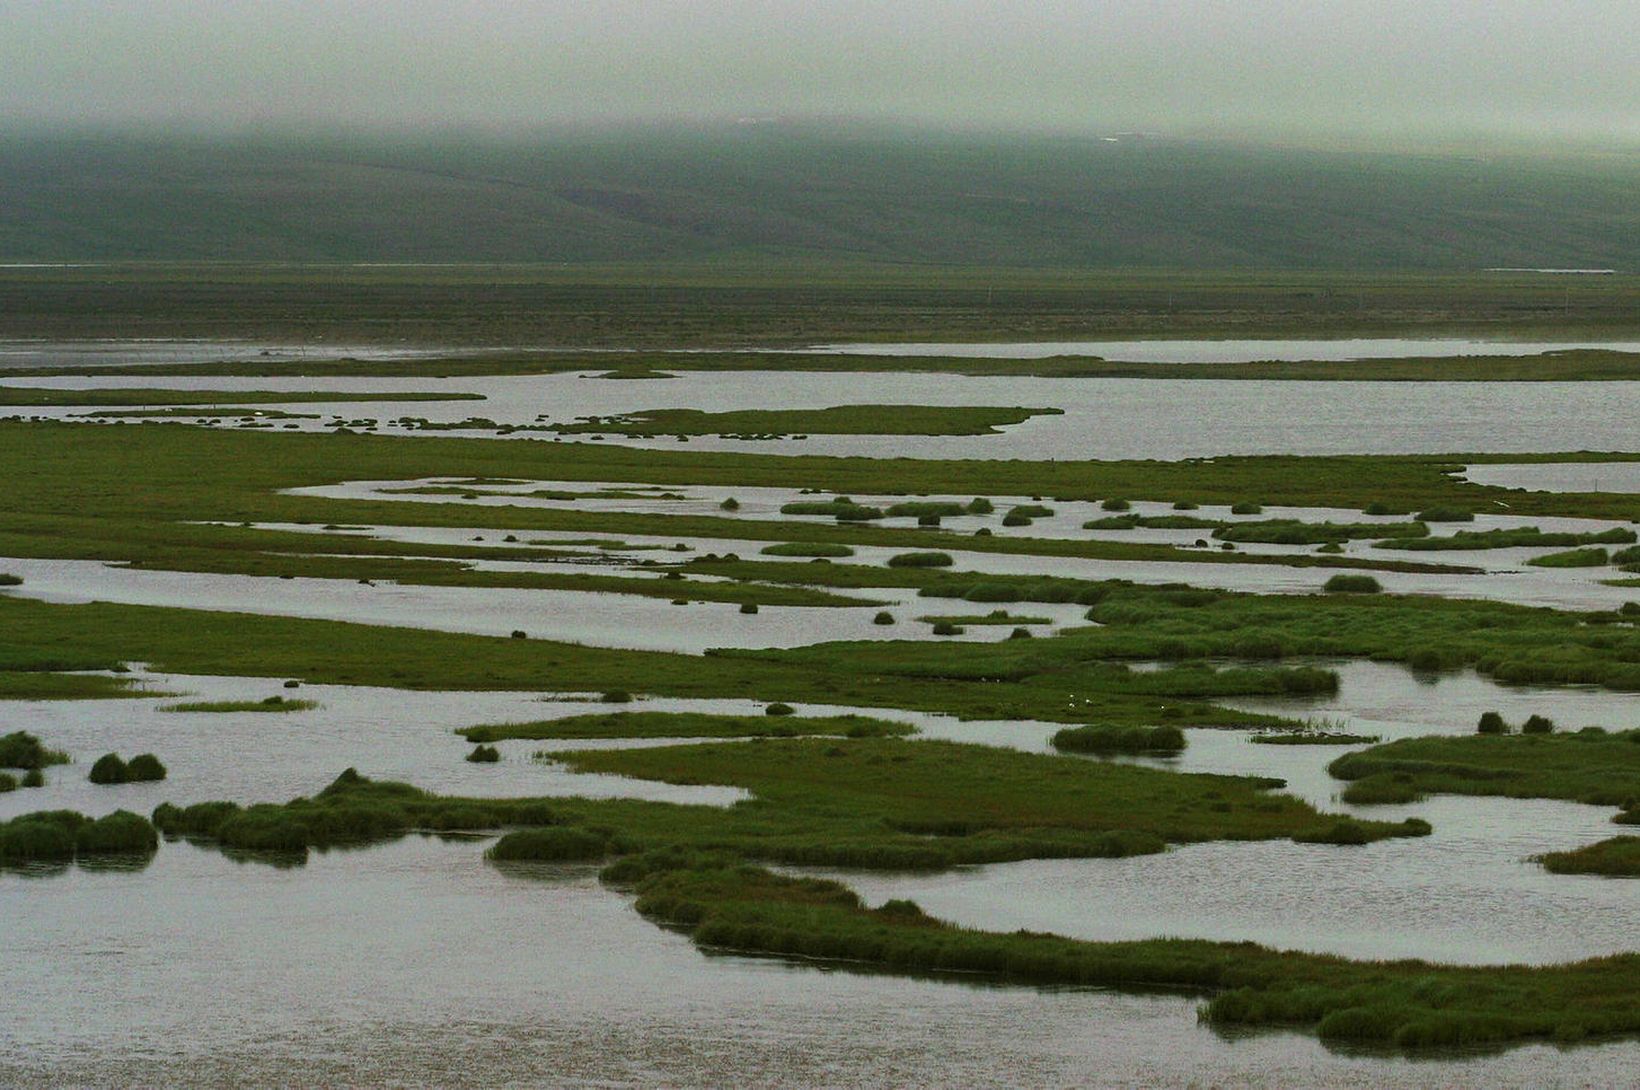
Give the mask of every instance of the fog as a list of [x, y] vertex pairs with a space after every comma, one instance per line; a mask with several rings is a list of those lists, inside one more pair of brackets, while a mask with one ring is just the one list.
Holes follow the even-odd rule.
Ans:
[[1058, 0], [1052, 4], [978, 0], [508, 0], [49, 0], [0, 0], [0, 124], [11, 126], [510, 128], [578, 122], [835, 118], [962, 127], [1103, 133], [1135, 129], [1196, 136], [1431, 138], [1492, 137], [1631, 141], [1640, 136], [1640, 66], [1633, 63], [1633, 43], [1640, 40], [1640, 5], [1630, 0], [1460, 0]]

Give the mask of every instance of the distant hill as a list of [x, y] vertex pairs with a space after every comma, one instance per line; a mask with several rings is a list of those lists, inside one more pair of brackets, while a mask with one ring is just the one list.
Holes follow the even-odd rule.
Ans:
[[1372, 154], [1222, 146], [1155, 139], [1009, 138], [774, 125], [688, 130], [642, 130], [487, 141], [6, 136], [0, 139], [0, 262], [84, 260], [515, 261], [566, 263], [778, 259], [1059, 267], [1430, 269], [1555, 266], [1640, 268], [1640, 162], [1633, 157], [1539, 158]]

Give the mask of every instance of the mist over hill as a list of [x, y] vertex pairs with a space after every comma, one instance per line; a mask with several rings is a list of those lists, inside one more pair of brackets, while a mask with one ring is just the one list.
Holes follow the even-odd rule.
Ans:
[[606, 263], [775, 260], [1028, 267], [1363, 270], [1513, 267], [1640, 267], [1640, 156], [1418, 154], [1219, 145], [1151, 137], [1012, 137], [810, 125], [749, 124], [685, 129], [634, 128], [493, 139], [11, 134], [0, 138], [0, 262], [154, 260]]

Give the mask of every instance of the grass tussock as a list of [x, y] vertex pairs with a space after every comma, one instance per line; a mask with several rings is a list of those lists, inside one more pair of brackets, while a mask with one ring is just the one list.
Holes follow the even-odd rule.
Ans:
[[953, 559], [949, 553], [928, 551], [929, 552], [911, 552], [894, 555], [888, 558], [887, 565], [892, 568], [941, 568], [953, 566]]
[[1126, 754], [1176, 755], [1186, 749], [1186, 738], [1179, 728], [1169, 725], [1151, 727], [1102, 724], [1090, 724], [1078, 727], [1062, 729], [1052, 736], [1051, 744], [1060, 751], [1103, 755]]
[[1323, 592], [1330, 594], [1376, 594], [1382, 592], [1382, 585], [1374, 576], [1360, 574], [1338, 574], [1329, 578], [1323, 586]]
[[16, 731], [0, 737], [0, 767], [24, 770], [41, 769], [52, 765], [67, 763], [70, 757], [65, 753], [47, 748], [36, 735], [25, 731]]
[[781, 557], [822, 558], [845, 558], [855, 555], [854, 549], [845, 545], [833, 543], [788, 542], [772, 544], [761, 549], [761, 554]]

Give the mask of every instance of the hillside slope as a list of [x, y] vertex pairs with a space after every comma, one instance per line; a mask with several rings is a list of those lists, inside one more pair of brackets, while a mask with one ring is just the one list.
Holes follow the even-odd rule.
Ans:
[[1640, 267], [1640, 162], [1632, 158], [1475, 158], [1243, 148], [1171, 141], [985, 137], [794, 126], [748, 126], [693, 130], [645, 130], [490, 141], [192, 139], [20, 136], [0, 137], [0, 261], [125, 260], [467, 261], [600, 262], [787, 259], [1055, 267], [1469, 269], [1502, 266]]

